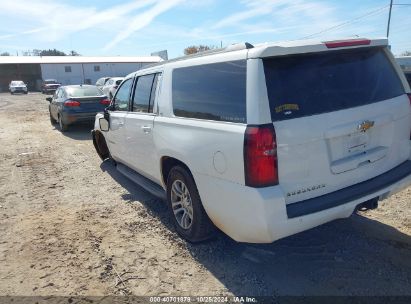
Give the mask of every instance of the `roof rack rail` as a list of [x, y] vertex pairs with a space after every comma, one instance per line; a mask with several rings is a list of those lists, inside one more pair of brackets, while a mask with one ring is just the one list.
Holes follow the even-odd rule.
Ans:
[[195, 53], [196, 54], [187, 55], [164, 61], [163, 61], [145, 66], [144, 68], [148, 68], [157, 66], [162, 65], [167, 63], [176, 62], [188, 59], [202, 57], [210, 55], [223, 53], [242, 50], [254, 48], [254, 46], [247, 42], [243, 42], [245, 43], [235, 43], [223, 48], [213, 49], [206, 51]]

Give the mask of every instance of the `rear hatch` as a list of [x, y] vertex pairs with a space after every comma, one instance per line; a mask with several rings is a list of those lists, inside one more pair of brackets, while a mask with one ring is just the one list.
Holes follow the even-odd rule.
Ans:
[[274, 124], [277, 138], [279, 181], [285, 195], [287, 204], [304, 200], [332, 192], [372, 178], [392, 169], [407, 160], [410, 155], [410, 133], [411, 125], [410, 104], [402, 83], [384, 47], [363, 47], [359, 48], [265, 58], [263, 60], [272, 120]]

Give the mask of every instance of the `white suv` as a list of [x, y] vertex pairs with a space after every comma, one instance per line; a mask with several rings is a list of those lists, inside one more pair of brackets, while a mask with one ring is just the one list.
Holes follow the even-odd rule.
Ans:
[[93, 135], [95, 147], [102, 159], [110, 158], [115, 162], [119, 171], [154, 194], [167, 200], [172, 218], [179, 234], [191, 242], [209, 238], [216, 227], [239, 242], [267, 243], [339, 218], [349, 217], [356, 209], [376, 208], [378, 201], [411, 185], [411, 114], [409, 85], [387, 46], [387, 39], [356, 39], [352, 40], [321, 42], [298, 42], [253, 46], [249, 44], [234, 45], [222, 50], [164, 62], [129, 75], [123, 81], [106, 112], [97, 115]]

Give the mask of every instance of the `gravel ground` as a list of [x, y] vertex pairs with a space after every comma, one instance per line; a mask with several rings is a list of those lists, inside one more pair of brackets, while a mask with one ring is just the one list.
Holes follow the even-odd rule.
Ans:
[[288, 295], [411, 295], [411, 187], [383, 202], [379, 209], [334, 222], [267, 245], [238, 244], [220, 233], [213, 241], [193, 246], [183, 241], [174, 233], [164, 204], [119, 174], [109, 162], [102, 163], [94, 151], [89, 130], [91, 126], [76, 127], [64, 134], [50, 124], [45, 96], [37, 93], [15, 96], [1, 93], [0, 101], [0, 295], [87, 295], [91, 296], [114, 295]]

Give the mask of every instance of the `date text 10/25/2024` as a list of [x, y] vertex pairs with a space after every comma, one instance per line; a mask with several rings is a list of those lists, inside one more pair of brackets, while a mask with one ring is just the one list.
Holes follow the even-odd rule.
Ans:
[[152, 303], [257, 303], [257, 299], [253, 297], [238, 297], [236, 296], [232, 297], [228, 297], [222, 296], [224, 297], [212, 296], [197, 296], [193, 297], [187, 296], [175, 296], [177, 297], [169, 296], [162, 297], [150, 297], [149, 300]]

